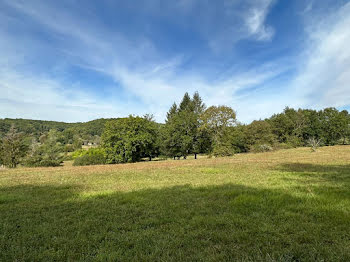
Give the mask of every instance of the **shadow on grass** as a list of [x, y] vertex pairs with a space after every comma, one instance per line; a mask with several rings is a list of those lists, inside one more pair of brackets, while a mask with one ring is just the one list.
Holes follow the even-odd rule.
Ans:
[[288, 163], [281, 165], [277, 168], [279, 171], [292, 173], [296, 177], [300, 177], [312, 179], [315, 181], [324, 182], [330, 182], [337, 186], [342, 185], [348, 188], [350, 187], [350, 165], [322, 165], [303, 163]]
[[307, 261], [324, 260], [345, 261], [350, 259], [349, 214], [336, 205], [331, 205], [318, 198], [297, 197], [283, 191], [259, 189], [238, 185], [228, 184], [226, 185], [195, 188], [190, 186], [183, 186], [99, 195], [83, 195], [82, 189], [76, 186], [36, 186], [30, 185], [4, 188], [0, 188], [0, 261], [200, 261], [220, 261], [227, 260], [254, 261]]

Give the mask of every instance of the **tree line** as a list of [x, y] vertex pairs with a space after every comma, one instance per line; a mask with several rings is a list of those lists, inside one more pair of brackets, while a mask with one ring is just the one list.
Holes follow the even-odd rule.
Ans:
[[[74, 159], [74, 165], [126, 163], [159, 158], [185, 159], [190, 155], [206, 154], [210, 156], [229, 156], [236, 153], [253, 152], [262, 152], [293, 147], [310, 146], [314, 149], [319, 146], [342, 144], [348, 144], [350, 140], [350, 115], [346, 110], [340, 111], [334, 108], [327, 108], [320, 110], [285, 108], [283, 112], [264, 120], [256, 120], [249, 124], [242, 124], [237, 121], [234, 109], [225, 105], [206, 107], [197, 91], [192, 97], [186, 92], [179, 104], [174, 103], [167, 113], [165, 124], [156, 123], [151, 115], [111, 119], [100, 119], [84, 123], [65, 123], [44, 121], [0, 119], [0, 164], [10, 167], [15, 167], [19, 164], [27, 166], [59, 166], [63, 160]], [[88, 143], [92, 147], [88, 150], [82, 149], [82, 145]]]

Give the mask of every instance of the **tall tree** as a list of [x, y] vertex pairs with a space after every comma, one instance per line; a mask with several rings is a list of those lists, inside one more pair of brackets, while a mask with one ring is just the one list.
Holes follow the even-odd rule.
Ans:
[[333, 145], [337, 144], [338, 140], [340, 140], [342, 136], [342, 122], [341, 118], [342, 118], [337, 109], [333, 108], [327, 108], [323, 110], [320, 112], [321, 118], [322, 127], [324, 142], [328, 145]]
[[13, 124], [9, 131], [4, 137], [2, 141], [2, 161], [4, 165], [10, 168], [14, 168], [19, 164], [21, 159], [25, 156], [27, 150], [27, 146], [24, 141], [24, 137], [23, 133], [18, 133]]
[[191, 99], [188, 93], [186, 92], [184, 95], [184, 96], [179, 106], [179, 111], [183, 111], [187, 110], [190, 111], [193, 106]]
[[214, 143], [218, 144], [220, 143], [220, 139], [223, 135], [227, 127], [231, 127], [235, 125], [237, 121], [236, 120], [236, 112], [231, 108], [227, 106], [211, 106], [202, 114], [201, 119], [203, 121], [203, 125], [202, 128], [204, 128], [208, 129], [212, 133], [214, 141]]
[[205, 106], [197, 91], [191, 99], [187, 92], [180, 103], [179, 107], [174, 103], [167, 114], [166, 123], [164, 129], [165, 145], [164, 147], [167, 155], [171, 155], [173, 158], [183, 156], [186, 158], [188, 154], [194, 153], [196, 158], [198, 153], [202, 152], [205, 148], [204, 144], [208, 141], [205, 141], [206, 136], [206, 132], [200, 132], [199, 128], [201, 124], [200, 119], [200, 115], [204, 112]]

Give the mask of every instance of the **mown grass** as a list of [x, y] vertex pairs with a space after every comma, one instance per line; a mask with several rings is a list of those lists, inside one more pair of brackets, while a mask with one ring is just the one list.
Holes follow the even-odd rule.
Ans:
[[321, 148], [313, 154], [306, 148], [259, 154], [243, 154], [228, 158], [148, 162], [120, 165], [21, 169], [0, 171], [0, 261], [229, 261], [350, 261], [350, 146], [338, 146]]

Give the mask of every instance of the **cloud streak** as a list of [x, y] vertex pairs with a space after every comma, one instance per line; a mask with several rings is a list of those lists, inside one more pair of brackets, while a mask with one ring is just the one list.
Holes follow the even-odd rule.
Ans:
[[[349, 4], [341, 7], [337, 13], [322, 22], [328, 26], [320, 25], [319, 21], [308, 20], [305, 26], [306, 40], [303, 47], [306, 51], [297, 58], [287, 55], [262, 60], [241, 58], [236, 51], [241, 42], [247, 40], [261, 46], [272, 44], [276, 33], [272, 25], [267, 24], [267, 18], [277, 1], [269, 0], [225, 0], [216, 4], [215, 9], [207, 2], [194, 0], [175, 2], [164, 7], [157, 1], [150, 1], [135, 9], [134, 3], [118, 2], [120, 8], [137, 10], [137, 17], [147, 16], [146, 23], [132, 27], [129, 35], [119, 28], [119, 22], [111, 26], [98, 15], [93, 5], [83, 5], [78, 1], [66, 1], [61, 5], [44, 1], [4, 1], [7, 12], [0, 13], [0, 21], [6, 21], [12, 29], [20, 29], [25, 32], [19, 43], [17, 34], [0, 26], [0, 47], [5, 51], [0, 60], [0, 102], [1, 117], [19, 117], [73, 121], [85, 121], [101, 117], [116, 117], [137, 114], [153, 113], [158, 121], [163, 122], [166, 112], [173, 101], [179, 101], [185, 92], [199, 91], [208, 105], [226, 104], [236, 109], [240, 121], [245, 122], [267, 117], [288, 105], [308, 107], [345, 106], [349, 104], [349, 50], [346, 45], [349, 41]], [[164, 32], [148, 23], [154, 20], [159, 24], [167, 24], [181, 31], [180, 35], [192, 34], [183, 47], [179, 39], [175, 51], [169, 49], [169, 44], [160, 45]], [[109, 83], [103, 84], [97, 80], [89, 82], [75, 71], [88, 71], [92, 78], [99, 76]], [[187, 46], [195, 39], [197, 44], [191, 49]], [[312, 11], [311, 7], [303, 16], [309, 15]], [[345, 50], [339, 56], [338, 50]], [[238, 59], [234, 64], [228, 61]]]
[[329, 106], [339, 107], [350, 106], [350, 51], [348, 44], [350, 41], [350, 3], [343, 6], [335, 13], [321, 21], [310, 21], [306, 29], [309, 34], [306, 48], [304, 54], [306, 58], [300, 61], [300, 66], [299, 73], [292, 85], [297, 92], [302, 106], [317, 108], [321, 108]]

